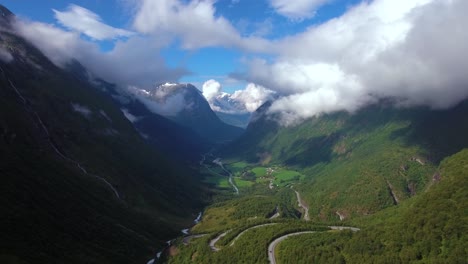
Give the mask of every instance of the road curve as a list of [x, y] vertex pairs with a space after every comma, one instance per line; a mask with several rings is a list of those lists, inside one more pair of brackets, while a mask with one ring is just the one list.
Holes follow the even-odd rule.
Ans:
[[220, 250], [220, 248], [217, 248], [215, 245], [218, 241], [228, 233], [232, 230], [229, 230], [221, 234], [215, 238], [210, 241], [209, 245], [212, 250], [216, 252]]
[[304, 217], [303, 217], [305, 221], [310, 221], [309, 213], [309, 209], [303, 202], [298, 191], [294, 190], [294, 191], [296, 194], [297, 199], [298, 203], [298, 206], [304, 209]]
[[228, 175], [228, 181], [233, 188], [236, 194], [238, 195], [239, 193], [239, 191], [237, 187], [234, 183], [233, 181], [233, 177], [232, 173], [225, 168], [223, 163], [221, 162], [221, 158], [215, 158], [217, 159], [213, 160], [213, 163], [216, 164], [222, 168]]
[[231, 243], [230, 246], [233, 246], [235, 244], [236, 240], [240, 238], [244, 233], [252, 229], [254, 229], [266, 226], [275, 225], [278, 223], [266, 223], [268, 224], [263, 224], [254, 226], [246, 229], [244, 230], [235, 237]]
[[[275, 249], [278, 244], [282, 241], [291, 236], [293, 236], [305, 234], [315, 233], [318, 231], [302, 231], [300, 232], [296, 232], [288, 234], [287, 234], [276, 239], [272, 242], [269, 244], [268, 251], [268, 257], [270, 264], [275, 264], [277, 263], [275, 257]], [[350, 230], [354, 232], [361, 230], [359, 228], [342, 226], [327, 226], [332, 230]]]
[[299, 235], [313, 233], [317, 232], [315, 231], [303, 231], [301, 232], [291, 233], [280, 237], [276, 239], [272, 242], [269, 244], [268, 251], [268, 257], [270, 264], [275, 264], [277, 263], [275, 257], [275, 249], [278, 244], [282, 241], [289, 237]]

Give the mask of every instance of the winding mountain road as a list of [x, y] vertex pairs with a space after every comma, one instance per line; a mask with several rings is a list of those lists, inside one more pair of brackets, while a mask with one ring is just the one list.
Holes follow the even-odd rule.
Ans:
[[229, 178], [228, 180], [230, 184], [233, 188], [236, 194], [239, 194], [239, 191], [237, 187], [234, 183], [232, 177], [233, 177], [232, 173], [225, 168], [219, 157], [212, 162], [218, 165], [227, 173]]
[[310, 221], [309, 213], [309, 209], [302, 200], [298, 191], [294, 190], [294, 191], [296, 194], [297, 199], [298, 203], [298, 206], [304, 209], [304, 217], [303, 217], [305, 221]]
[[216, 247], [216, 243], [223, 237], [227, 235], [226, 234], [230, 232], [232, 230], [229, 230], [219, 235], [215, 238], [210, 241], [209, 245], [212, 250], [216, 252], [220, 250], [221, 249]]
[[272, 242], [269, 244], [268, 251], [268, 257], [270, 264], [276, 264], [275, 251], [276, 246], [282, 241], [289, 237], [299, 235], [313, 233], [317, 232], [315, 231], [303, 231], [301, 232], [291, 233], [280, 237], [276, 239]]
[[[233, 187], [234, 191], [238, 196], [239, 192], [239, 191], [237, 187], [234, 183], [232, 177], [232, 175], [227, 169], [226, 170], [219, 157], [212, 162], [214, 163], [221, 167], [227, 174], [228, 172], [228, 180], [229, 184]], [[209, 166], [204, 163], [206, 159], [206, 155], [210, 154], [208, 153], [203, 155], [202, 156], [202, 160], [200, 161], [200, 165], [202, 165], [208, 170], [212, 173], [216, 175], [224, 176], [226, 175], [222, 175], [212, 170]]]
[[237, 235], [233, 240], [230, 245], [231, 246], [233, 246], [235, 244], [236, 240], [237, 240], [246, 232], [250, 230], [266, 226], [275, 225], [278, 223], [269, 223], [267, 224], [263, 224], [251, 227], [246, 229]]
[[[288, 234], [285, 235], [278, 238], [277, 238], [270, 243], [268, 247], [268, 257], [270, 264], [276, 264], [275, 251], [276, 246], [281, 242], [289, 237], [294, 236], [305, 234], [317, 233], [316, 232], [318, 231], [303, 231], [299, 232], [296, 232]], [[353, 227], [335, 226], [327, 226], [332, 230], [350, 230], [354, 232], [358, 231], [361, 229]]]

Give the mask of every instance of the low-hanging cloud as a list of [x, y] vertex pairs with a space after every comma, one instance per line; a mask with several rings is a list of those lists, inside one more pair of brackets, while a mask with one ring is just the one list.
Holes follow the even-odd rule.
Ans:
[[277, 91], [284, 96], [271, 105], [270, 112], [280, 114], [282, 124], [289, 125], [322, 113], [342, 110], [353, 111], [367, 104], [382, 98], [395, 98], [401, 106], [427, 105], [436, 108], [450, 107], [468, 97], [468, 76], [464, 71], [468, 66], [468, 32], [464, 29], [468, 23], [468, 18], [465, 14], [468, 9], [468, 1], [458, 0], [445, 1], [441, 0], [377, 0], [369, 3], [365, 2], [353, 8], [342, 16], [318, 26], [312, 27], [302, 33], [278, 41], [275, 45], [275, 52], [279, 55], [273, 63], [259, 59], [249, 61], [246, 79]]
[[221, 83], [215, 80], [211, 79], [203, 83], [202, 90], [203, 94], [213, 110], [219, 112], [235, 114], [239, 114], [253, 112], [264, 103], [272, 98], [275, 92], [269, 90], [262, 86], [257, 85], [253, 83], [249, 83], [243, 90], [237, 90], [232, 94], [223, 92]]
[[274, 92], [265, 88], [265, 87], [252, 83], [248, 83], [244, 90], [238, 90], [234, 92], [231, 96], [232, 100], [240, 102], [245, 108], [248, 112], [252, 112], [256, 111], [259, 107], [267, 101], [271, 99], [274, 94]]
[[67, 11], [63, 12], [53, 9], [56, 18], [61, 24], [69, 29], [79, 32], [97, 40], [113, 39], [121, 37], [130, 37], [136, 33], [126, 30], [112, 27], [102, 22], [100, 16], [89, 10], [85, 8], [81, 7], [77, 5], [72, 4], [68, 7]]
[[0, 46], [0, 61], [7, 63], [11, 62], [14, 58], [10, 52], [4, 48], [5, 47]]
[[[74, 23], [62, 23], [73, 30], [68, 31], [54, 25], [23, 21], [17, 22], [15, 28], [26, 38], [37, 46], [55, 63], [62, 66], [72, 59], [77, 59], [92, 72], [103, 79], [123, 85], [134, 85], [140, 88], [167, 81], [176, 81], [189, 73], [185, 68], [169, 68], [159, 53], [161, 49], [174, 43], [175, 38], [179, 40], [183, 49], [195, 49], [209, 47], [229, 47], [245, 51], [246, 72], [232, 75], [251, 84], [252, 88], [227, 97], [245, 107], [253, 110], [261, 100], [252, 96], [257, 91], [274, 90], [280, 98], [271, 105], [270, 112], [280, 116], [282, 124], [289, 125], [322, 113], [344, 110], [351, 112], [382, 98], [393, 98], [401, 106], [427, 105], [436, 108], [450, 107], [468, 97], [468, 76], [465, 72], [468, 67], [468, 33], [466, 29], [468, 18], [465, 14], [468, 9], [468, 0], [384, 0], [364, 1], [346, 11], [343, 15], [321, 24], [310, 26], [301, 33], [272, 40], [251, 36], [245, 37], [224, 17], [216, 12], [215, 1], [188, 0], [128, 0], [136, 3], [135, 15], [132, 21], [133, 30], [138, 33], [117, 41], [115, 47], [110, 52], [101, 52], [96, 42], [80, 38], [84, 34], [95, 39], [123, 35], [114, 33], [101, 35], [87, 31]], [[328, 1], [294, 1], [270, 0], [271, 4], [278, 14], [287, 16], [285, 10], [305, 11], [304, 15], [296, 12], [296, 19], [310, 17], [317, 8]], [[222, 86], [212, 82], [210, 95], [207, 99], [222, 95]], [[103, 23], [97, 15], [91, 12], [86, 17], [94, 18], [94, 22]], [[73, 17], [73, 8], [60, 13]], [[294, 9], [295, 4], [307, 3], [306, 7]], [[263, 56], [254, 58], [259, 53]]]
[[60, 67], [66, 66], [71, 60], [76, 59], [85, 67], [95, 75], [107, 81], [119, 84], [124, 86], [129, 85], [135, 85], [147, 87], [156, 83], [168, 81], [175, 81], [189, 73], [185, 68], [169, 68], [160, 54], [160, 50], [168, 44], [170, 40], [161, 37], [157, 38], [152, 36], [142, 36], [136, 35], [124, 40], [117, 41], [113, 49], [107, 52], [102, 52], [99, 48], [97, 43], [82, 39], [79, 32], [64, 30], [54, 25], [17, 19], [14, 23], [14, 28], [19, 34], [32, 43], [38, 48], [55, 64]]
[[159, 86], [151, 92], [137, 87], [132, 86], [128, 87], [127, 91], [134, 97], [146, 106], [151, 112], [168, 117], [174, 117], [182, 111], [190, 107], [190, 102], [187, 102], [185, 98], [186, 94], [184, 89], [177, 89], [175, 90], [171, 87], [174, 85], [168, 83]]

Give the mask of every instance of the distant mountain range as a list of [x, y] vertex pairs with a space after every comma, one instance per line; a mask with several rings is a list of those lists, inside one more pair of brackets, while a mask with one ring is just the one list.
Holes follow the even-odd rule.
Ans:
[[147, 90], [134, 87], [127, 91], [140, 101], [151, 111], [167, 117], [180, 125], [191, 129], [204, 139], [211, 142], [218, 143], [230, 141], [241, 135], [244, 129], [223, 123], [220, 119], [210, 107], [207, 101], [196, 87], [190, 84], [164, 83], [153, 87]]

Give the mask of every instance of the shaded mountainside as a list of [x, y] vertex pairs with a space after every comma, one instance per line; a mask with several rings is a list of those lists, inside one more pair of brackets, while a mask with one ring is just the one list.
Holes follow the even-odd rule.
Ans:
[[0, 262], [11, 261], [15, 263], [143, 263], [154, 256], [156, 248], [162, 246], [166, 240], [179, 233], [180, 227], [190, 224], [193, 212], [201, 206], [198, 180], [195, 172], [168, 159], [165, 154], [149, 146], [124, 116], [115, 102], [106, 95], [53, 65], [42, 53], [15, 34], [2, 30], [0, 34], [0, 47], [13, 56], [10, 62], [0, 61], [0, 175], [1, 179], [0, 206], [2, 213], [0, 219]]
[[233, 140], [243, 133], [244, 129], [223, 123], [213, 111], [206, 100], [198, 89], [194, 86], [190, 84], [162, 84], [149, 91], [149, 99], [161, 102], [167, 102], [170, 100], [179, 96], [182, 97], [185, 104], [184, 107], [173, 116], [168, 116], [173, 120], [179, 124], [193, 130], [206, 140], [216, 143], [220, 143]]
[[248, 125], [251, 115], [251, 113], [241, 113], [239, 114], [233, 113], [215, 112], [216, 115], [224, 122], [231, 125], [242, 128], [246, 128]]
[[371, 214], [381, 209], [398, 203], [423, 191], [434, 174], [439, 163], [442, 159], [468, 146], [468, 121], [466, 117], [468, 113], [468, 102], [464, 101], [452, 109], [446, 110], [432, 110], [425, 108], [397, 109], [386, 103], [369, 106], [353, 114], [343, 112], [325, 115], [310, 119], [297, 126], [283, 127], [279, 125], [266, 114], [269, 105], [262, 106], [253, 117], [253, 121], [242, 136], [225, 149], [224, 157], [262, 163], [266, 166], [274, 164], [286, 165], [302, 172], [307, 177], [298, 187], [310, 207], [310, 216], [315, 219], [347, 219], [354, 216]]
[[198, 162], [202, 154], [207, 152], [212, 147], [210, 142], [200, 137], [196, 132], [189, 128], [178, 124], [174, 121], [152, 112], [142, 103], [138, 100], [124, 92], [122, 92], [122, 88], [98, 78], [94, 78], [83, 66], [75, 60], [67, 65], [66, 70], [79, 79], [90, 84], [97, 89], [109, 95], [140, 134], [147, 142], [155, 146], [162, 152], [169, 154], [171, 158], [183, 162]]

